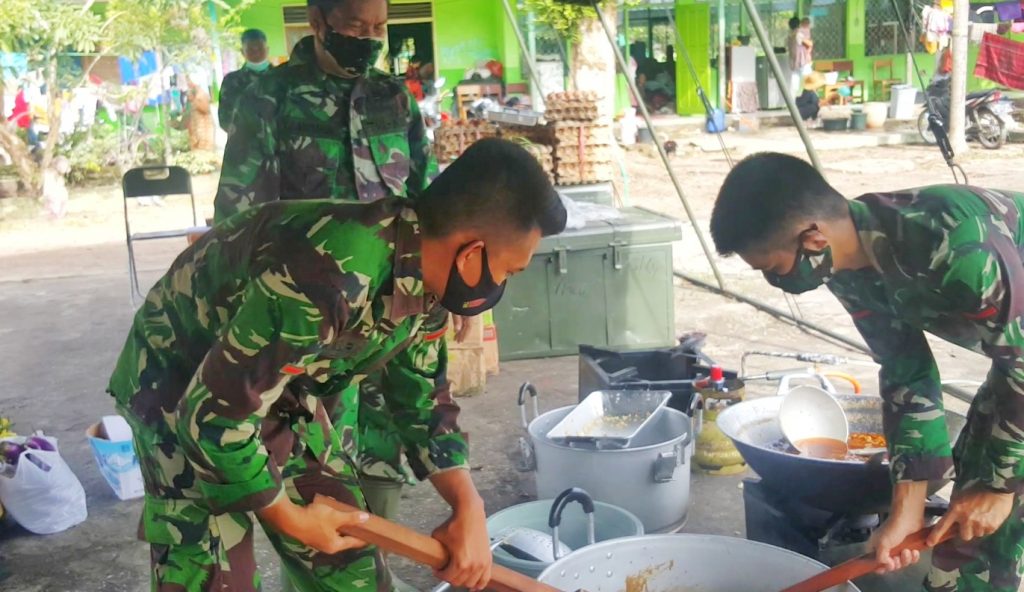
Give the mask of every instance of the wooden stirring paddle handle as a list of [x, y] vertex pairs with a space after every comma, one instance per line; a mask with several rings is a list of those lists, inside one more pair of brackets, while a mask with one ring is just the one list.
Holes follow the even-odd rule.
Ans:
[[[369, 520], [362, 524], [342, 529], [344, 534], [359, 538], [384, 550], [438, 570], [443, 569], [449, 561], [448, 551], [440, 541], [398, 524], [370, 514]], [[555, 588], [541, 583], [531, 578], [498, 565], [492, 565], [492, 578], [488, 588], [497, 592], [562, 592]], [[360, 510], [329, 497], [318, 495], [315, 500], [345, 512], [359, 512]]]
[[[781, 592], [820, 592], [866, 575], [878, 569], [879, 565], [874, 553], [868, 553], [849, 560], [786, 589]], [[927, 527], [907, 536], [892, 552], [893, 557], [908, 549], [919, 551], [924, 550], [927, 546], [927, 539], [931, 532], [933, 527]], [[944, 542], [952, 538], [952, 532], [948, 531], [938, 542]]]

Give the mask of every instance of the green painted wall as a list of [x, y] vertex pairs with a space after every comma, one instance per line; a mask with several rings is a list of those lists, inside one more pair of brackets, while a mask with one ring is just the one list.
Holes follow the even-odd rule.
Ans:
[[[695, 4], [680, 4], [676, 5], [676, 27], [678, 28], [701, 85], [706, 93], [713, 91], [710, 62], [712, 53], [710, 37], [708, 33], [710, 26], [710, 7], [707, 3]], [[676, 77], [677, 113], [684, 115], [705, 115], [705, 109], [699, 97], [695, 83], [681, 51], [677, 50]]]
[[301, 5], [305, 4], [300, 0], [260, 0], [246, 10], [241, 19], [242, 25], [246, 28], [257, 28], [263, 30], [267, 37], [271, 59], [288, 56], [291, 48], [286, 47], [284, 26], [283, 7]]

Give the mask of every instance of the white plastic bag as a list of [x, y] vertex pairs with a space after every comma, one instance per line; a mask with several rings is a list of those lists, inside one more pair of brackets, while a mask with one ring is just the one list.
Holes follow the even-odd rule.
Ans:
[[27, 530], [36, 534], [52, 534], [66, 530], [86, 520], [87, 512], [85, 492], [78, 479], [57, 451], [28, 449], [20, 455], [13, 476], [0, 475], [0, 502], [15, 520]]

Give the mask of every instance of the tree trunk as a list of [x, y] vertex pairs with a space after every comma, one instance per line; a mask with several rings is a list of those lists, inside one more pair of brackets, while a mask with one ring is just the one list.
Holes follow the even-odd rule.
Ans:
[[[600, 105], [600, 114], [603, 119], [610, 120], [615, 114], [616, 65], [613, 50], [598, 18], [594, 15], [581, 21], [579, 42], [574, 45], [573, 51], [572, 76], [577, 90], [597, 92], [602, 98]], [[617, 8], [615, 2], [604, 2], [601, 9], [609, 25], [613, 27], [617, 24]]]
[[158, 100], [157, 105], [162, 132], [163, 144], [163, 164], [170, 164], [172, 161], [172, 156], [170, 130], [170, 113], [169, 106], [166, 102], [170, 100], [170, 89], [165, 88], [163, 72], [165, 62], [162, 48], [159, 48], [155, 51], [157, 59], [157, 73], [158, 87], [160, 91], [160, 100]]
[[959, 155], [967, 150], [965, 111], [968, 61], [968, 38], [969, 0], [954, 0], [954, 8], [951, 47], [953, 65], [950, 84], [950, 119], [949, 134], [952, 147], [955, 154]]
[[29, 192], [34, 192], [37, 185], [36, 167], [31, 157], [27, 146], [16, 133], [14, 127], [5, 123], [0, 123], [0, 147], [11, 157], [13, 165], [17, 171], [21, 185]]
[[49, 129], [39, 167], [40, 173], [37, 184], [33, 186], [33, 191], [36, 195], [40, 195], [42, 190], [42, 175], [49, 167], [53, 160], [60, 134], [62, 103], [61, 91], [58, 85], [58, 56], [55, 52], [48, 56], [46, 79], [48, 100], [47, 113]]

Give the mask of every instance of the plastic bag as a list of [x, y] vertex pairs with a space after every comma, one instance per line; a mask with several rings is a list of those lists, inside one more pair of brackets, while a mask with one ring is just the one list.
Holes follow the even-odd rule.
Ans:
[[[26, 449], [19, 457], [12, 475], [0, 474], [0, 501], [8, 512], [22, 527], [36, 534], [51, 534], [66, 530], [86, 520], [87, 512], [85, 492], [78, 479], [57, 451]], [[15, 441], [26, 440], [16, 437]]]
[[568, 197], [563, 194], [559, 194], [563, 205], [567, 211], [566, 229], [571, 230], [576, 230], [584, 228], [588, 222], [613, 219], [621, 217], [621, 213], [614, 207], [605, 205], [586, 202], [578, 202]]

